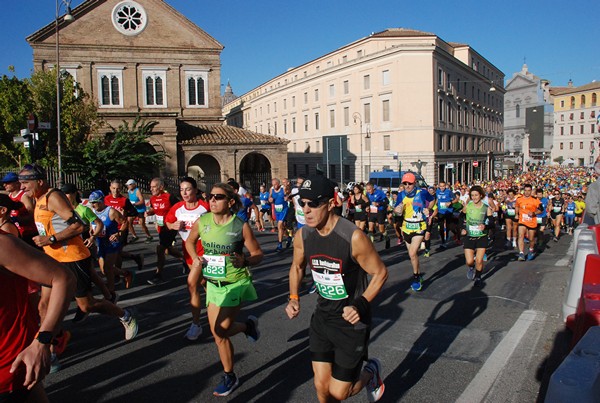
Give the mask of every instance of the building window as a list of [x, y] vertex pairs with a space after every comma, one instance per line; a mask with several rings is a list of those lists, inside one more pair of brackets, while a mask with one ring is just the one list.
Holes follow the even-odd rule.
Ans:
[[570, 142], [569, 144], [570, 146], [571, 151], [573, 148], [573, 142]]
[[383, 141], [384, 151], [389, 151], [390, 149], [390, 135], [384, 135], [383, 137]]
[[383, 100], [382, 103], [382, 121], [386, 122], [390, 121], [390, 101], [388, 100]]
[[384, 85], [385, 86], [390, 84], [390, 75], [389, 70], [386, 70], [382, 71], [382, 85]]
[[580, 142], [580, 148], [582, 151], [583, 147], [583, 142]]
[[560, 117], [560, 121], [564, 121], [564, 114], [561, 114]]
[[585, 113], [583, 111], [581, 112], [580, 113], [580, 119], [584, 119], [585, 117], [584, 118]]
[[188, 107], [206, 107], [208, 106], [206, 101], [208, 97], [207, 94], [207, 85], [208, 71], [195, 71], [193, 72], [186, 72], [187, 89], [187, 93]]
[[564, 108], [565, 104], [564, 100], [561, 100], [560, 103], [561, 108]]
[[267, 115], [271, 114], [270, 113], [270, 104], [267, 104]]
[[274, 113], [277, 113], [277, 102], [274, 102]]
[[308, 94], [306, 91], [304, 94], [304, 104], [306, 105], [308, 102]]
[[597, 95], [596, 93], [592, 93], [591, 98], [591, 106], [594, 107], [596, 106], [597, 102]]
[[574, 126], [570, 126], [570, 134], [573, 135], [574, 133]]
[[564, 127], [560, 127], [560, 135], [564, 135]]
[[365, 75], [363, 78], [363, 82], [364, 90], [369, 90], [370, 88], [370, 75]]
[[581, 108], [585, 108], [586, 103], [586, 99], [585, 95], [581, 95], [580, 100], [581, 104], [580, 106]]
[[343, 83], [343, 89], [344, 95], [350, 94], [349, 93], [349, 81], [347, 80], [346, 79]]
[[330, 128], [335, 128], [335, 109], [334, 111], [333, 109], [329, 111], [330, 123]]
[[564, 148], [562, 141], [560, 144], [560, 149], [563, 150]]
[[462, 109], [459, 105], [457, 108], [457, 121], [458, 125], [462, 125]]
[[365, 137], [365, 151], [371, 151], [371, 137]]
[[444, 75], [442, 70], [440, 67], [438, 70], [438, 86], [442, 86], [443, 88], [443, 79]]
[[320, 152], [320, 142], [318, 139], [315, 144], [315, 152], [318, 152], [316, 153]]
[[335, 95], [335, 88], [334, 84], [331, 84], [329, 87], [329, 95], [330, 97], [334, 97]]
[[320, 125], [319, 118], [319, 113], [317, 113], [319, 112], [315, 113], [315, 129], [318, 130], [319, 130]]
[[122, 80], [122, 70], [104, 70], [98, 69], [99, 93], [99, 107], [123, 107]]
[[573, 109], [575, 108], [575, 98], [573, 95], [570, 99], [570, 108]]
[[453, 116], [452, 106], [451, 102], [448, 102], [447, 105], [447, 109], [448, 123], [452, 124], [453, 122]]
[[447, 73], [446, 78], [446, 86], [447, 90], [451, 90], [451, 77], [450, 73]]
[[295, 96], [292, 96], [292, 107], [293, 109], [296, 105], [295, 100]]
[[166, 88], [166, 72], [164, 71], [154, 72], [146, 71], [142, 74], [144, 81], [144, 106], [167, 106], [163, 95], [167, 93]]
[[366, 103], [365, 105], [364, 103], [364, 114], [365, 124], [370, 124], [371, 122], [371, 114], [370, 103]]
[[304, 129], [306, 133], [308, 130], [308, 115], [304, 115]]
[[519, 118], [520, 116], [520, 106], [518, 103], [516, 106], [516, 117]]
[[362, 50], [358, 50], [357, 53], [357, 58], [361, 58], [363, 56], [363, 52]]
[[121, 33], [128, 36], [132, 36], [137, 35], [145, 29], [148, 19], [144, 8], [139, 4], [134, 1], [123, 1], [116, 5], [112, 13], [112, 22], [114, 27]]
[[349, 107], [344, 107], [343, 111], [344, 115], [344, 126], [347, 127], [349, 126]]
[[444, 103], [443, 99], [440, 98], [438, 104], [439, 102], [438, 109], [438, 119], [440, 122], [443, 121], [444, 111]]
[[296, 133], [296, 118], [294, 117], [292, 117], [292, 133]]
[[438, 149], [439, 151], [443, 151], [444, 140], [444, 136], [443, 134], [439, 134], [438, 137]]
[[315, 102], [319, 101], [319, 91], [320, 90], [316, 89], [314, 91], [314, 100]]
[[592, 134], [595, 133], [595, 124], [591, 124], [590, 129], [591, 129], [590, 131]]
[[580, 125], [580, 134], [584, 134], [584, 125]]
[[283, 122], [284, 134], [287, 135], [287, 119], [284, 119]]

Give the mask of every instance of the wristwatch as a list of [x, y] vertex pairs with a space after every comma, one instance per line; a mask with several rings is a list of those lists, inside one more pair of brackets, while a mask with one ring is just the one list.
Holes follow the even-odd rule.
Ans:
[[55, 236], [53, 235], [51, 236], [50, 236], [49, 240], [51, 244], [53, 244], [57, 242], [57, 240]]
[[36, 340], [42, 344], [48, 345], [49, 344], [53, 344], [54, 340], [54, 338], [52, 332], [48, 331], [37, 332]]

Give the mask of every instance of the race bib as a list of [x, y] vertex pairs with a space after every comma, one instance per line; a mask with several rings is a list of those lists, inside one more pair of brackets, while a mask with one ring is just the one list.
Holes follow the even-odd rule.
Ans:
[[497, 212], [493, 212], [492, 216], [494, 217], [498, 217], [498, 213]]
[[554, 206], [556, 207], [553, 207], [553, 211], [557, 213], [560, 212], [561, 212], [562, 208], [563, 207], [558, 206]]
[[440, 202], [440, 209], [447, 209], [447, 207], [448, 207], [450, 203], [446, 202]]
[[260, 202], [261, 206], [264, 206], [266, 203], [266, 201], [261, 199]]
[[360, 205], [359, 207], [358, 204], [355, 208], [355, 212], [360, 213], [363, 211]]
[[521, 216], [522, 221], [524, 222], [528, 222], [532, 221], [532, 217], [529, 215], [525, 213], [522, 213]]
[[36, 227], [38, 232], [40, 236], [46, 236], [47, 234], [45, 228], [43, 224], [38, 222], [35, 222]]
[[506, 211], [507, 215], [510, 216], [515, 216], [515, 209], [509, 208]]
[[164, 216], [162, 216], [156, 215], [156, 221], [157, 225], [161, 227], [164, 226]]
[[377, 206], [371, 205], [369, 208], [369, 212], [372, 213], [377, 213], [378, 211], [378, 210]]
[[226, 275], [226, 256], [218, 255], [204, 255], [203, 257], [205, 261], [202, 271], [204, 277], [212, 279], [221, 280], [225, 279]]
[[343, 282], [342, 275], [338, 273], [332, 274], [319, 273], [313, 270], [312, 273], [315, 285], [321, 296], [326, 299], [333, 300], [339, 300], [349, 298]]
[[470, 225], [469, 224], [468, 229], [469, 236], [474, 237], [478, 237], [483, 235], [483, 231], [481, 230], [479, 225]]
[[[103, 227], [102, 231], [101, 232], [98, 236], [99, 237], [105, 237], [106, 233], [106, 227]], [[97, 226], [94, 221], [93, 223], [92, 221], [91, 226], [95, 233]]]
[[185, 231], [189, 231], [191, 228], [193, 224], [199, 216], [198, 214], [181, 214], [178, 218], [179, 220], [184, 222], [185, 224]]
[[421, 226], [419, 222], [405, 222], [407, 231], [408, 230], [420, 230]]
[[284, 205], [280, 204], [276, 204], [275, 207], [275, 212], [279, 213], [283, 211], [284, 207]]
[[537, 219], [537, 223], [540, 224], [542, 223], [543, 218], [541, 217], [536, 217]]

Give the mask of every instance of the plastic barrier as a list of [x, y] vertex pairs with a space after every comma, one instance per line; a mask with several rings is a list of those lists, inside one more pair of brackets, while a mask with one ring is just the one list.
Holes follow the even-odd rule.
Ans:
[[574, 314], [577, 309], [579, 299], [581, 295], [587, 255], [594, 254], [598, 254], [598, 248], [595, 239], [593, 240], [579, 240], [576, 245], [574, 255], [573, 266], [562, 306], [562, 319], [566, 321], [569, 326], [568, 316]]
[[600, 251], [600, 224], [595, 224], [597, 225], [590, 225], [588, 228], [592, 231], [594, 232], [597, 245], [597, 246]]
[[586, 226], [579, 226], [574, 230], [573, 237], [573, 245], [576, 250], [577, 246], [577, 245], [579, 241], [588, 240], [588, 241], [595, 240], [595, 235], [594, 231], [590, 229]]
[[575, 346], [578, 341], [579, 341], [591, 326], [600, 326], [600, 284], [588, 284], [584, 283], [583, 285], [581, 298], [580, 298], [573, 328], [573, 337], [571, 343], [571, 347]]
[[596, 254], [591, 254], [586, 257], [585, 271], [584, 275], [583, 284], [600, 284], [600, 255]]
[[600, 395], [600, 342], [600, 327], [592, 327], [588, 331], [554, 373], [552, 374], [546, 395], [545, 403], [584, 402], [597, 402]]

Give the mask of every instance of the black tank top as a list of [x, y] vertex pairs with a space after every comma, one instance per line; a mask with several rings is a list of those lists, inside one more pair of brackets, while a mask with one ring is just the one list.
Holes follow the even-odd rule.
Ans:
[[[322, 236], [313, 228], [306, 226], [302, 227], [302, 235], [305, 255], [308, 266], [311, 270], [321, 274], [341, 274], [348, 297], [340, 300], [334, 300], [323, 298], [319, 292], [316, 310], [316, 314], [322, 314], [330, 324], [342, 327], [354, 327], [342, 318], [343, 308], [352, 304], [355, 298], [361, 296], [368, 285], [367, 274], [353, 258], [351, 240], [353, 232], [358, 230], [355, 224], [343, 219], [339, 219], [332, 231], [327, 236]], [[371, 318], [361, 318], [362, 324], [370, 324]]]

